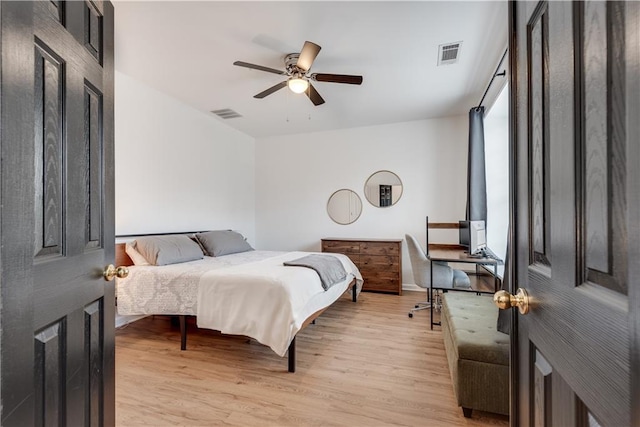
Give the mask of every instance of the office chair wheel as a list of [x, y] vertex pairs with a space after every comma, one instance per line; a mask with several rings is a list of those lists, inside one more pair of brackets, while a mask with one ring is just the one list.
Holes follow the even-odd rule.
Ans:
[[413, 307], [417, 308], [421, 307], [417, 304]]
[[412, 318], [413, 317], [413, 313], [411, 312], [409, 312], [408, 315], [409, 318]]

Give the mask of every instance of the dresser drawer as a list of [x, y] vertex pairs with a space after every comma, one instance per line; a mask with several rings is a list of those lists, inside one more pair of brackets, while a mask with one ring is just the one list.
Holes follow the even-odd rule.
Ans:
[[375, 277], [373, 278], [367, 278], [364, 283], [363, 290], [368, 291], [385, 292], [398, 293], [398, 291], [400, 284], [397, 278], [387, 278]]
[[362, 276], [366, 279], [366, 283], [376, 281], [376, 282], [381, 281], [393, 280], [397, 282], [399, 279], [398, 272], [394, 271], [376, 269], [372, 268], [362, 267], [360, 269]]
[[377, 271], [386, 270], [394, 272], [397, 276], [397, 272], [399, 272], [399, 261], [397, 256], [377, 255], [360, 255], [360, 262], [359, 266], [361, 270], [373, 270]]
[[322, 252], [340, 253], [347, 254], [360, 254], [360, 242], [336, 241], [322, 241]]
[[361, 261], [361, 255], [348, 253], [349, 254], [345, 254], [356, 266], [357, 267], [360, 269]]
[[360, 245], [360, 254], [377, 255], [386, 255], [399, 256], [399, 244], [392, 242], [362, 242]]

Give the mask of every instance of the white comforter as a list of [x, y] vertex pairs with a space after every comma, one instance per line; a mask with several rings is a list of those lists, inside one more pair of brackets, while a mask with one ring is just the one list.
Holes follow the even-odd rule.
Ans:
[[206, 256], [201, 260], [162, 266], [135, 266], [129, 267], [129, 275], [125, 278], [116, 278], [117, 300], [117, 307], [119, 315], [197, 315], [197, 298], [200, 279], [207, 271], [251, 263], [284, 254], [284, 252], [264, 251], [257, 250], [216, 257], [210, 257]]
[[[305, 252], [290, 252], [251, 251], [218, 257], [206, 257], [202, 260], [164, 266], [132, 266], [128, 278], [117, 279], [117, 307], [119, 315], [197, 315], [199, 327], [208, 328], [231, 334], [240, 334], [249, 336], [270, 347], [278, 354], [282, 356], [304, 320], [317, 311], [330, 305], [342, 295], [355, 276], [357, 280], [357, 292], [362, 288], [362, 277], [353, 263], [344, 255], [332, 254], [340, 259], [348, 274], [346, 281], [335, 285], [325, 292], [321, 286], [319, 277], [313, 270], [301, 267], [283, 267], [282, 262], [309, 255]], [[277, 276], [282, 269], [283, 277]]]
[[347, 278], [326, 291], [322, 287], [318, 274], [310, 268], [283, 266], [282, 262], [296, 259], [309, 254], [305, 252], [289, 252], [251, 263], [208, 271], [201, 276], [198, 287], [197, 308], [197, 322], [199, 327], [217, 330], [229, 334], [249, 336], [268, 346], [279, 355], [284, 356], [291, 341], [304, 322], [311, 314], [330, 305], [344, 293], [351, 281], [356, 278], [358, 293], [362, 285], [362, 277], [353, 262], [346, 256], [339, 254], [330, 254], [339, 258], [347, 272]]

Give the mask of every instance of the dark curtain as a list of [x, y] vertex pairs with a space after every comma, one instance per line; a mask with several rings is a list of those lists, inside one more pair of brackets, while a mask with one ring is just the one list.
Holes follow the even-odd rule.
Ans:
[[486, 228], [487, 210], [487, 203], [485, 161], [484, 132], [484, 107], [474, 107], [469, 112], [469, 147], [468, 151], [467, 188], [467, 205], [466, 220], [484, 220]]
[[[484, 132], [484, 107], [474, 107], [469, 112], [469, 147], [468, 151], [467, 188], [467, 205], [466, 220], [484, 220], [486, 229], [487, 211], [487, 201], [485, 159]], [[504, 333], [509, 334], [510, 326], [510, 315], [508, 310], [499, 310], [497, 325], [497, 330]], [[505, 258], [505, 269], [502, 282], [502, 289], [510, 291], [509, 267], [510, 255], [510, 246], [508, 243]], [[509, 230], [508, 242], [510, 242], [511, 227]]]

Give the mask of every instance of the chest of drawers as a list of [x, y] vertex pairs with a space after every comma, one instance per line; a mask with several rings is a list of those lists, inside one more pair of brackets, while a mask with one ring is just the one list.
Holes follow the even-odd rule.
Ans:
[[401, 251], [402, 239], [368, 239], [334, 238], [323, 238], [322, 243], [322, 252], [342, 253], [348, 256], [359, 269], [364, 279], [363, 290], [370, 291], [393, 293], [400, 295], [402, 291], [401, 269]]

